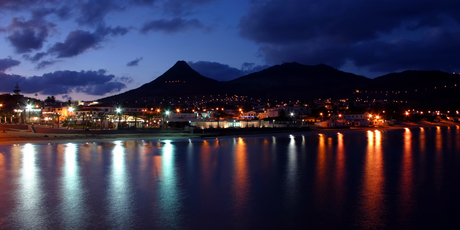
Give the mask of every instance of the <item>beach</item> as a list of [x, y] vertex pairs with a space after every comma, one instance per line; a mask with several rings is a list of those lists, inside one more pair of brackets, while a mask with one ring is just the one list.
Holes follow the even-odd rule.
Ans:
[[332, 128], [324, 129], [319, 127], [311, 126], [310, 131], [296, 132], [292, 132], [284, 130], [266, 133], [262, 131], [254, 133], [255, 132], [245, 133], [243, 128], [241, 132], [233, 133], [235, 132], [229, 133], [224, 132], [214, 133], [208, 133], [204, 134], [200, 133], [194, 133], [171, 131], [144, 133], [135, 132], [129, 133], [130, 132], [119, 133], [114, 130], [114, 132], [101, 134], [96, 132], [90, 132], [83, 134], [81, 132], [77, 133], [34, 133], [30, 130], [18, 129], [4, 129], [4, 132], [0, 131], [0, 145], [5, 145], [31, 143], [64, 143], [69, 141], [76, 142], [110, 141], [121, 140], [162, 140], [166, 139], [170, 140], [179, 139], [211, 139], [215, 138], [244, 137], [283, 135], [288, 135], [293, 133], [302, 134], [330, 133], [343, 132], [341, 133], [352, 132], [359, 130], [385, 130], [424, 127], [422, 128], [440, 127], [459, 126], [459, 123], [446, 121], [435, 123], [428, 122], [408, 123], [400, 123], [394, 126], [370, 127], [353, 127], [349, 129], [336, 129]]

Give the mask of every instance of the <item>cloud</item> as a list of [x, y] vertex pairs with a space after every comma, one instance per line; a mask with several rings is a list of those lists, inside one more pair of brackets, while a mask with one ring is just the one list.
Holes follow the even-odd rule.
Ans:
[[52, 65], [60, 61], [54, 60], [44, 60], [46, 61], [41, 61], [40, 64], [39, 62], [35, 68], [37, 70], [39, 70], [44, 68], [50, 65]]
[[130, 77], [123, 76], [121, 77], [117, 77], [113, 79], [113, 81], [122, 82], [128, 84], [133, 82], [134, 80], [134, 79]]
[[35, 55], [31, 56], [28, 54], [24, 54], [23, 57], [24, 58], [27, 60], [28, 60], [32, 62], [36, 62], [38, 61], [47, 55], [47, 53], [45, 52], [41, 52], [37, 53]]
[[216, 1], [217, 0], [190, 0], [186, 1], [182, 0], [168, 0], [163, 3], [163, 5], [164, 9], [167, 13], [178, 16], [179, 15], [187, 15], [191, 14], [191, 10], [192, 10], [203, 5]]
[[30, 20], [24, 20], [23, 18], [19, 18], [13, 17], [11, 22], [6, 30], [8, 33], [7, 40], [12, 44], [15, 49], [17, 53], [22, 53], [31, 52], [32, 50], [36, 50], [41, 49], [49, 33], [49, 31], [55, 27], [55, 24], [49, 23], [42, 20], [39, 16], [35, 16]]
[[200, 21], [196, 19], [192, 19], [188, 20], [176, 17], [174, 19], [168, 20], [163, 19], [157, 20], [150, 20], [145, 22], [141, 29], [141, 33], [146, 33], [150, 31], [155, 31], [162, 32], [170, 34], [181, 32], [186, 30], [195, 29], [209, 30], [209, 28], [205, 27]]
[[61, 98], [65, 100], [72, 100], [72, 97], [68, 95], [62, 95]]
[[92, 0], [90, 1], [85, 1], [78, 4], [79, 15], [76, 21], [81, 25], [96, 25], [102, 23], [106, 15], [112, 11], [122, 10], [123, 8], [116, 3], [116, 1], [110, 0]]
[[60, 58], [68, 57], [72, 57], [80, 54], [91, 48], [95, 49], [99, 48], [100, 44], [106, 36], [110, 35], [114, 36], [127, 34], [128, 29], [123, 27], [117, 27], [113, 28], [109, 27], [99, 26], [96, 31], [92, 33], [87, 31], [79, 30], [73, 31], [69, 33], [64, 42], [58, 42], [53, 45], [47, 52], [53, 54]]
[[55, 2], [55, 0], [19, 0], [21, 1], [15, 0], [1, 0], [0, 3], [0, 9], [19, 10], [32, 6], [36, 4], [38, 5], [40, 4], [44, 4], [48, 2]]
[[120, 82], [108, 82], [104, 84], [93, 85], [89, 85], [80, 87], [76, 87], [75, 91], [78, 93], [83, 93], [91, 95], [96, 95], [100, 96], [104, 95], [108, 93], [112, 93], [121, 91], [122, 89], [126, 87], [126, 85]]
[[106, 71], [101, 69], [97, 71], [79, 71], [81, 72], [67, 70], [63, 71], [57, 71], [50, 73], [43, 74], [42, 76], [34, 76], [28, 77], [12, 74], [8, 74], [0, 73], [0, 80], [3, 84], [0, 84], [0, 92], [10, 92], [14, 87], [17, 82], [23, 93], [38, 93], [46, 95], [50, 95], [69, 94], [73, 92], [80, 92], [92, 95], [103, 95], [109, 93], [118, 92], [122, 89], [126, 88], [126, 86], [123, 82], [117, 81], [115, 76], [110, 74], [106, 74]]
[[[437, 69], [447, 66], [445, 58], [451, 58], [450, 63], [459, 62], [460, 58], [450, 54], [459, 51], [455, 42], [460, 26], [459, 1], [441, 0], [434, 4], [429, 0], [416, 0], [398, 1], [394, 0], [378, 1], [355, 0], [335, 1], [331, 0], [315, 1], [293, 0], [287, 4], [282, 0], [267, 0], [263, 1], [252, 1], [251, 6], [246, 16], [242, 17], [239, 24], [240, 35], [259, 44], [259, 50], [267, 63], [276, 64], [282, 61], [295, 61], [307, 64], [314, 64], [323, 63], [338, 67], [352, 61], [355, 65], [381, 71], [393, 71], [410, 67], [418, 69], [424, 69], [428, 66]], [[435, 52], [435, 48], [445, 48], [450, 46], [454, 49]], [[443, 56], [444, 51], [449, 55]], [[424, 55], [429, 53], [435, 56]]]
[[22, 62], [13, 59], [11, 58], [7, 58], [5, 59], [0, 59], [0, 72], [3, 72], [8, 69], [14, 66], [16, 66], [20, 64]]
[[130, 67], [133, 66], [137, 66], [139, 63], [143, 58], [141, 56], [140, 58], [136, 58], [136, 59], [127, 63], [126, 65]]
[[227, 65], [216, 62], [200, 61], [196, 62], [188, 62], [191, 68], [198, 72], [204, 76], [215, 79], [221, 81], [227, 81], [255, 72], [268, 68], [268, 66], [260, 66], [253, 63], [244, 63], [241, 69], [234, 68]]

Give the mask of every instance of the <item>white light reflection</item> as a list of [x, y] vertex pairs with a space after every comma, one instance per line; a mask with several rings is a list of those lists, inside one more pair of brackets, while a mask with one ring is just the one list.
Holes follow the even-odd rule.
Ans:
[[285, 195], [288, 207], [286, 207], [286, 210], [291, 210], [295, 206], [298, 199], [298, 174], [297, 149], [295, 137], [292, 135], [290, 135], [290, 141], [288, 147], [287, 154], [286, 177], [286, 193]]
[[178, 189], [177, 173], [174, 160], [174, 146], [172, 145], [170, 140], [166, 140], [162, 149], [161, 148], [162, 164], [162, 170], [161, 174], [162, 176], [159, 191], [160, 199], [159, 197], [160, 203], [161, 213], [164, 220], [162, 228], [169, 229], [180, 229], [178, 225], [179, 224], [180, 196]]
[[112, 224], [112, 228], [128, 229], [130, 227], [131, 215], [130, 188], [130, 186], [128, 182], [125, 158], [125, 148], [122, 144], [122, 141], [114, 141], [115, 146], [112, 151], [112, 164], [110, 173], [109, 196], [109, 215], [107, 218], [108, 223]]
[[21, 224], [20, 229], [36, 229], [40, 226], [44, 227], [43, 222], [42, 203], [43, 195], [40, 177], [37, 175], [39, 170], [36, 164], [36, 159], [35, 146], [31, 144], [25, 144], [22, 150], [22, 159], [21, 176], [19, 182], [19, 191], [17, 195], [18, 206], [17, 207], [17, 216], [22, 219], [18, 222]]
[[78, 166], [77, 155], [77, 147], [74, 143], [70, 143], [66, 145], [64, 156], [64, 162], [62, 182], [61, 198], [63, 202], [62, 204], [61, 211], [64, 217], [65, 226], [68, 228], [75, 228], [82, 229], [85, 223], [82, 219], [84, 214], [83, 199], [83, 195], [80, 175]]

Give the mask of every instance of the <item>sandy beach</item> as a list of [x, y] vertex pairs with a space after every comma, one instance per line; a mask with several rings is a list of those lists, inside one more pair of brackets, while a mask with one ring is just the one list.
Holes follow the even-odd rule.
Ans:
[[[223, 133], [218, 135], [206, 135], [190, 133], [181, 133], [173, 132], [169, 133], [165, 132], [161, 133], [142, 133], [120, 134], [64, 134], [34, 133], [28, 130], [5, 130], [5, 132], [0, 131], [0, 145], [22, 144], [29, 143], [62, 143], [70, 141], [75, 142], [109, 141], [122, 140], [163, 140], [186, 139], [213, 139], [217, 137], [221, 138], [240, 137], [271, 136], [279, 136], [292, 134], [291, 132], [281, 131], [278, 133], [244, 133], [244, 131], [237, 134], [227, 134]], [[428, 128], [440, 126], [441, 127], [451, 127], [460, 126], [460, 124], [458, 123], [447, 121], [436, 123], [425, 122], [413, 123], [400, 123], [394, 126], [374, 127], [353, 127], [350, 129], [324, 129], [312, 126], [310, 131], [304, 132], [301, 134], [331, 133], [342, 132], [340, 133], [352, 132], [360, 130], [385, 130], [422, 127]]]

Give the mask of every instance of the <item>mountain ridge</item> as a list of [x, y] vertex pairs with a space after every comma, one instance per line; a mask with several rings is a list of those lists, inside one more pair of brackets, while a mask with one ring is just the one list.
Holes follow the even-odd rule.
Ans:
[[[314, 65], [305, 65], [294, 62], [280, 64], [275, 66], [228, 81], [219, 81], [202, 75], [189, 66], [185, 61], [177, 61], [170, 69], [154, 80], [134, 89], [112, 96], [100, 99], [98, 101], [111, 102], [128, 102], [139, 101], [149, 102], [174, 97], [182, 97], [220, 95], [224, 94], [235, 95], [243, 95], [256, 98], [266, 98], [284, 100], [308, 100], [320, 98], [345, 98], [351, 96], [358, 89], [362, 91], [400, 89], [411, 89], [445, 84], [450, 87], [456, 84], [460, 85], [460, 77], [439, 71], [408, 70], [398, 73], [391, 73], [372, 79], [351, 73], [344, 72], [324, 64]], [[398, 95], [398, 99], [404, 95]], [[440, 95], [435, 98], [442, 98]]]

